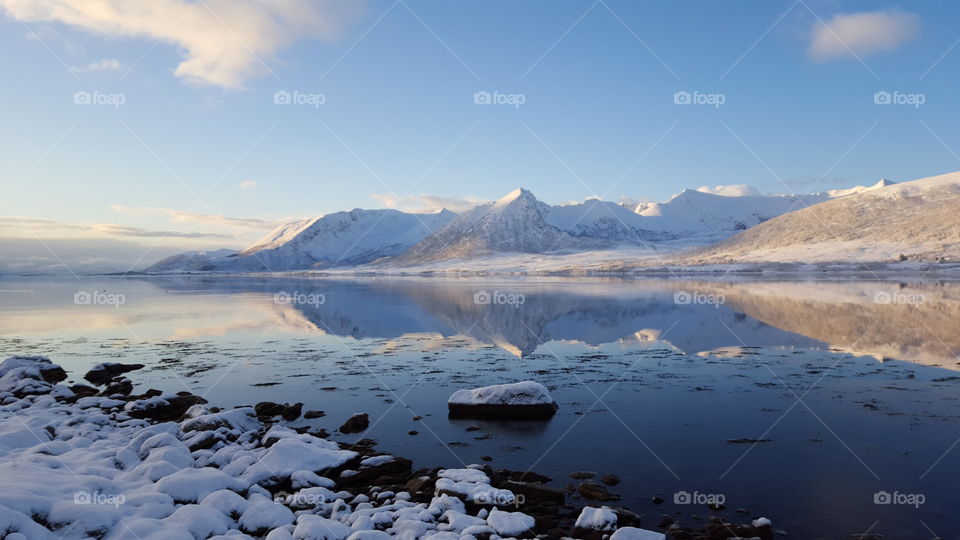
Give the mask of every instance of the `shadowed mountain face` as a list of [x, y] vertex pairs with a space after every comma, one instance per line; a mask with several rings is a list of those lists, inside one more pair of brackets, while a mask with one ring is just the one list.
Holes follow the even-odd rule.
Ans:
[[883, 186], [831, 200], [785, 214], [760, 224], [716, 245], [682, 258], [682, 262], [690, 264], [706, 264], [740, 262], [800, 262], [893, 261], [903, 256], [913, 260], [956, 260], [960, 248], [960, 173], [952, 173], [899, 184]]
[[[328, 280], [166, 278], [152, 281], [171, 291], [179, 289], [245, 296], [276, 312], [278, 322], [343, 336], [394, 339], [412, 336], [468, 337], [472, 342], [496, 345], [517, 356], [552, 353], [556, 343], [574, 340], [591, 346], [624, 341], [660, 342], [690, 354], [748, 347], [838, 348], [854, 353], [957, 369], [960, 339], [960, 285], [936, 283], [914, 285], [891, 282], [725, 282], [662, 280], [622, 281], [497, 281], [422, 279]], [[281, 291], [324, 295], [320, 304], [274, 303], [274, 295]]]

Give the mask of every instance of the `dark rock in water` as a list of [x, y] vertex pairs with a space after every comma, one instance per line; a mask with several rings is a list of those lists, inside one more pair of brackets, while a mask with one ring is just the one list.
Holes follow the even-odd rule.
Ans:
[[97, 389], [93, 387], [81, 384], [77, 384], [69, 387], [70, 390], [74, 393], [76, 397], [87, 397], [96, 395], [99, 393]]
[[354, 486], [368, 486], [372, 484], [382, 485], [399, 484], [406, 481], [412, 469], [412, 461], [401, 457], [391, 456], [391, 460], [371, 466], [362, 466], [352, 474], [348, 476], [341, 476], [338, 480], [338, 485], [347, 487]]
[[651, 501], [656, 505], [662, 504], [665, 500], [662, 498], [658, 496], [652, 496]]
[[544, 385], [531, 381], [523, 381], [516, 383], [488, 386], [480, 388], [459, 390], [452, 395], [448, 401], [449, 417], [454, 418], [464, 418], [487, 419], [491, 418], [508, 419], [549, 419], [555, 414], [559, 407]]
[[426, 470], [421, 470], [404, 484], [403, 490], [410, 493], [424, 492], [432, 490], [435, 481], [430, 475], [426, 474]]
[[565, 492], [560, 489], [545, 486], [533, 483], [508, 480], [501, 485], [501, 489], [507, 489], [518, 495], [523, 495], [527, 501], [534, 502], [552, 502], [563, 503], [565, 500]]
[[661, 516], [662, 517], [657, 527], [665, 529], [670, 527], [676, 523], [674, 519], [668, 515], [665, 514]]
[[720, 511], [726, 508], [723, 504], [715, 502], [711, 502], [713, 503], [708, 503], [707, 506], [710, 510], [715, 511]]
[[133, 418], [154, 420], [159, 422], [174, 421], [180, 420], [186, 411], [194, 405], [207, 403], [207, 401], [201, 397], [185, 392], [181, 392], [174, 396], [165, 397], [155, 403], [139, 408], [127, 411], [128, 415]]
[[537, 473], [532, 471], [512, 471], [505, 469], [497, 469], [494, 473], [508, 480], [512, 480], [518, 482], [530, 482], [543, 484], [551, 481], [552, 478]]
[[141, 369], [146, 366], [142, 364], [126, 364], [107, 362], [94, 366], [84, 377], [84, 379], [98, 386], [107, 384], [113, 380], [117, 376], [122, 375], [128, 372]]
[[590, 471], [578, 471], [569, 474], [570, 478], [577, 479], [589, 479], [594, 477], [597, 473]]
[[418, 435], [419, 433], [418, 431], [414, 430], [410, 430], [409, 432], [408, 430], [408, 435]]
[[481, 456], [481, 460], [484, 461], [489, 462], [493, 460], [494, 459], [490, 456]]
[[103, 396], [120, 395], [127, 396], [133, 392], [133, 384], [131, 380], [125, 377], [117, 377], [108, 383], [104, 390], [99, 394]]
[[604, 484], [610, 486], [614, 486], [620, 483], [620, 478], [615, 475], [611, 474], [606, 474], [600, 479]]
[[269, 419], [280, 415], [285, 405], [272, 402], [265, 402], [258, 402], [254, 407], [256, 415], [259, 419]]
[[621, 498], [619, 495], [611, 493], [602, 485], [589, 480], [580, 483], [577, 488], [578, 493], [585, 498], [590, 500], [605, 501], [617, 500]]
[[67, 374], [63, 368], [57, 365], [52, 364], [49, 366], [40, 367], [40, 375], [44, 381], [53, 384], [59, 383], [67, 378]]
[[303, 404], [299, 403], [292, 405], [286, 403], [282, 404], [271, 402], [259, 402], [254, 407], [255, 413], [259, 419], [264, 420], [280, 416], [285, 420], [290, 421], [296, 420], [300, 415]]
[[295, 420], [300, 417], [303, 403], [296, 403], [292, 405], [286, 405], [283, 409], [281, 413], [282, 418], [287, 421], [291, 421]]
[[771, 439], [765, 438], [739, 438], [737, 439], [728, 439], [727, 442], [731, 444], [753, 444], [760, 443], [771, 442]]
[[620, 527], [632, 526], [635, 527], [640, 525], [641, 521], [641, 517], [638, 513], [633, 512], [626, 508], [620, 507], [612, 508], [612, 511], [618, 516], [618, 523]]
[[369, 415], [366, 413], [352, 415], [339, 429], [339, 431], [346, 434], [361, 432], [369, 427]]
[[323, 411], [319, 410], [309, 410], [303, 413], [304, 419], [314, 419], [323, 417], [327, 414]]

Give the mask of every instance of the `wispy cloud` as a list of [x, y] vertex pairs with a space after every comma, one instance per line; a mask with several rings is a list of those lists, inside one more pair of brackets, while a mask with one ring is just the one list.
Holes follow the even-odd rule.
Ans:
[[114, 211], [122, 214], [136, 216], [165, 216], [175, 223], [194, 223], [209, 227], [221, 227], [229, 230], [256, 231], [271, 230], [284, 223], [284, 221], [272, 221], [254, 218], [238, 218], [228, 217], [218, 214], [204, 214], [166, 208], [152, 207], [132, 207], [113, 204], [109, 207]]
[[461, 212], [489, 202], [489, 200], [475, 197], [447, 197], [427, 194], [409, 195], [398, 195], [392, 194], [374, 194], [370, 196], [388, 208], [394, 208], [402, 211], [424, 213], [438, 211], [444, 208], [456, 212]]
[[105, 223], [65, 223], [54, 220], [32, 218], [0, 217], [0, 225], [3, 229], [3, 237], [21, 237], [25, 238], [40, 237], [49, 237], [53, 235], [79, 237], [124, 237], [147, 238], [192, 239], [231, 239], [233, 235], [217, 233], [153, 229]]
[[357, 14], [357, 2], [342, 0], [315, 1], [311, 0], [208, 0], [192, 2], [187, 0], [0, 0], [0, 6], [16, 19], [26, 22], [58, 22], [108, 37], [139, 37], [174, 45], [185, 53], [185, 59], [175, 68], [175, 74], [183, 80], [238, 89], [250, 77], [272, 72], [267, 65], [279, 50], [302, 38], [330, 39]]
[[862, 57], [875, 53], [895, 50], [919, 34], [920, 20], [916, 15], [901, 11], [879, 11], [836, 15], [828, 21], [818, 22], [811, 29], [808, 53], [814, 59], [824, 61], [842, 58], [853, 58]]
[[70, 67], [71, 71], [78, 72], [116, 71], [119, 71], [123, 66], [119, 60], [111, 58], [105, 58], [88, 64], [84, 66], [76, 66]]
[[696, 189], [698, 191], [717, 195], [726, 196], [738, 197], [741, 196], [758, 196], [762, 195], [760, 191], [754, 187], [746, 184], [735, 184], [733, 185], [702, 186]]

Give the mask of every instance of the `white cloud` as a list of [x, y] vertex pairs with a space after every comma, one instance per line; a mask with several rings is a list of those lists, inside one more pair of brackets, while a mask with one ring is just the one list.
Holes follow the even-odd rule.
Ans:
[[4, 233], [0, 237], [13, 238], [94, 237], [126, 237], [176, 239], [233, 239], [232, 235], [219, 233], [154, 229], [106, 223], [66, 223], [47, 219], [8, 217], [0, 217], [0, 224], [3, 228]]
[[702, 186], [696, 189], [697, 191], [707, 193], [724, 196], [738, 197], [741, 196], [758, 196], [762, 195], [761, 192], [754, 187], [746, 184], [738, 184], [732, 185]]
[[16, 19], [27, 22], [54, 21], [110, 37], [132, 37], [145, 38], [174, 45], [183, 51], [185, 58], [175, 69], [175, 75], [191, 82], [211, 84], [229, 88], [240, 88], [248, 78], [270, 72], [266, 63], [273, 60], [277, 51], [301, 38], [332, 38], [357, 12], [356, 2], [344, 0], [208, 0], [192, 2], [185, 0], [0, 0], [0, 6]]
[[879, 11], [844, 14], [838, 14], [828, 21], [816, 23], [811, 30], [811, 40], [808, 52], [813, 59], [824, 61], [840, 58], [861, 57], [874, 53], [896, 50], [903, 43], [916, 37], [919, 33], [920, 21], [916, 15], [900, 11]]
[[272, 230], [284, 222], [272, 221], [254, 218], [236, 218], [228, 217], [218, 214], [204, 214], [166, 208], [148, 207], [130, 207], [113, 204], [109, 207], [114, 211], [125, 215], [144, 216], [165, 216], [175, 223], [196, 223], [208, 226], [217, 226], [226, 228], [230, 230], [236, 229], [249, 230]]
[[422, 213], [438, 211], [443, 208], [456, 212], [465, 211], [490, 201], [486, 199], [467, 197], [460, 198], [439, 196], [426, 194], [412, 195], [398, 195], [392, 194], [374, 194], [370, 196], [388, 208], [395, 208], [401, 211]]
[[255, 181], [247, 180], [248, 181], [244, 181], [240, 182], [239, 186], [241, 190], [250, 190], [256, 187], [256, 185], [257, 185]]
[[83, 66], [70, 67], [71, 71], [77, 72], [100, 71], [116, 71], [122, 69], [122, 65], [119, 60], [111, 58], [105, 58]]
[[639, 197], [621, 196], [618, 201], [618, 204], [632, 210], [636, 209], [640, 204], [646, 204], [654, 202], [650, 199], [645, 197]]

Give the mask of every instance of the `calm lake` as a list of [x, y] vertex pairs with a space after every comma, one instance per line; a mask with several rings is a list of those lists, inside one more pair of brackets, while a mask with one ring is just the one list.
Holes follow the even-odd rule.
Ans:
[[[664, 513], [690, 526], [719, 513], [741, 522], [762, 514], [795, 539], [843, 538], [866, 532], [892, 538], [954, 538], [960, 528], [958, 480], [960, 456], [960, 284], [940, 281], [631, 280], [378, 278], [312, 279], [189, 276], [154, 278], [0, 278], [0, 354], [46, 354], [79, 382], [88, 367], [107, 360], [147, 365], [129, 375], [138, 388], [197, 392], [215, 406], [251, 405], [260, 401], [298, 402], [327, 416], [292, 423], [326, 428], [332, 433], [351, 413], [369, 412], [372, 426], [361, 435], [331, 435], [337, 440], [377, 439], [379, 449], [413, 459], [416, 467], [463, 466], [491, 456], [493, 467], [535, 471], [553, 478], [552, 486], [565, 487], [576, 470], [616, 474], [623, 481], [610, 490], [622, 496], [621, 504], [646, 517], [643, 525], [654, 529]], [[547, 422], [496, 422], [447, 419], [446, 400], [454, 390], [528, 379], [546, 384], [561, 407]], [[702, 502], [721, 499], [726, 509], [714, 513]]]

